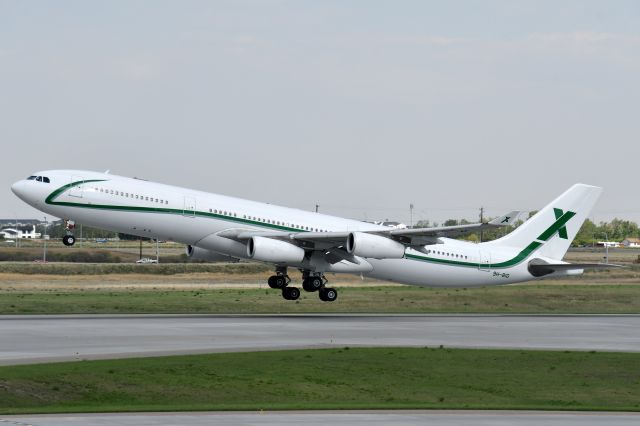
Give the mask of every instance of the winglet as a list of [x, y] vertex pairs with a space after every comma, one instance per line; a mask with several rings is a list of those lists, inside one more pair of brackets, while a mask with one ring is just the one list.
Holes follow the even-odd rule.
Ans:
[[507, 214], [491, 220], [488, 224], [496, 226], [508, 226], [513, 224], [517, 220], [519, 216], [522, 212], [520, 211], [513, 211]]

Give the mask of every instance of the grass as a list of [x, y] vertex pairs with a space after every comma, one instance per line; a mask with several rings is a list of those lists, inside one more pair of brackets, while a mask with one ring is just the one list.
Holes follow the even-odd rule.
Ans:
[[37, 274], [54, 275], [91, 275], [124, 274], [132, 273], [137, 274], [168, 275], [189, 273], [222, 272], [229, 274], [242, 274], [266, 272], [272, 269], [266, 265], [257, 263], [171, 263], [149, 264], [123, 263], [49, 263], [45, 264], [33, 263], [3, 262], [0, 266], [0, 274], [16, 274], [33, 275]]
[[404, 286], [392, 287], [348, 287], [340, 288], [338, 301], [331, 303], [320, 302], [316, 293], [303, 293], [299, 301], [285, 301], [277, 290], [254, 288], [246, 288], [174, 290], [160, 288], [156, 289], [126, 289], [85, 290], [79, 287], [73, 290], [57, 289], [36, 291], [6, 290], [0, 292], [0, 314], [52, 314], [173, 313], [196, 313], [209, 314], [232, 313], [315, 313], [324, 312], [347, 313], [577, 313], [640, 313], [640, 285], [573, 285], [527, 285], [462, 289], [435, 289]]
[[640, 354], [615, 353], [445, 349], [437, 348], [344, 348], [334, 349], [236, 353], [78, 362], [0, 367], [0, 413], [216, 410], [357, 409], [397, 409], [402, 408], [580, 410], [640, 410]]

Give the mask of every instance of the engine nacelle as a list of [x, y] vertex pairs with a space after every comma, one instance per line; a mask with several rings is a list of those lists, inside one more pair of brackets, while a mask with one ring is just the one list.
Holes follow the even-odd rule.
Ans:
[[213, 262], [238, 262], [239, 259], [205, 249], [188, 245], [186, 249], [186, 253], [188, 257], [195, 260], [199, 260]]
[[347, 238], [346, 247], [348, 253], [353, 255], [367, 258], [386, 259], [399, 259], [404, 257], [405, 249], [404, 245], [385, 237], [361, 232], [351, 232]]
[[268, 238], [256, 236], [249, 239], [247, 246], [247, 257], [259, 261], [278, 263], [285, 263], [294, 264], [302, 262], [305, 252], [302, 248], [284, 241]]

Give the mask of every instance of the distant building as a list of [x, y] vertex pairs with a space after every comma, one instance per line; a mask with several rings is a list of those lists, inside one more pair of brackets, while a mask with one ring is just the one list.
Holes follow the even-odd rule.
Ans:
[[390, 221], [386, 218], [385, 221], [363, 221], [366, 223], [370, 223], [372, 224], [386, 226], [391, 228], [400, 229], [404, 229], [409, 228], [405, 224], [398, 222], [394, 221]]
[[407, 227], [408, 226], [404, 224], [399, 222], [394, 221], [390, 221], [386, 220], [387, 221], [380, 222], [381, 225], [397, 229], [406, 229]]
[[621, 242], [622, 246], [630, 248], [639, 248], [640, 246], [640, 238], [635, 238], [629, 237], [625, 239]]
[[41, 237], [41, 233], [36, 232], [36, 226], [32, 225], [31, 229], [23, 229], [7, 228], [0, 230], [0, 235], [2, 235], [5, 240], [12, 239], [37, 239]]
[[617, 242], [611, 241], [598, 241], [596, 244], [597, 246], [602, 247], [618, 247], [622, 244]]
[[42, 221], [35, 219], [18, 219], [14, 218], [12, 219], [0, 219], [0, 228], [9, 227], [15, 228], [18, 227], [26, 226], [41, 225]]

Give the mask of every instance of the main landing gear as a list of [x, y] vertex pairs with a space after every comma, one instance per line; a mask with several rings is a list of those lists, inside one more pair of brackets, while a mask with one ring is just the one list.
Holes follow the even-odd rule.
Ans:
[[75, 244], [76, 240], [75, 236], [72, 234], [72, 230], [75, 228], [75, 224], [73, 221], [64, 219], [65, 230], [67, 234], [62, 239], [63, 244], [66, 246], [72, 246]]
[[328, 302], [336, 301], [337, 297], [337, 290], [333, 288], [325, 287], [328, 281], [324, 275], [320, 273], [312, 273], [308, 271], [303, 271], [303, 289], [308, 292], [313, 292], [317, 291], [319, 295], [320, 300]]
[[[320, 273], [312, 273], [309, 271], [303, 271], [303, 282], [302, 286], [305, 291], [310, 292], [318, 292], [320, 300], [328, 302], [336, 301], [337, 297], [337, 289], [326, 287], [328, 280]], [[297, 300], [300, 296], [300, 290], [296, 287], [289, 287], [291, 280], [287, 274], [287, 268], [276, 268], [276, 275], [269, 277], [268, 282], [269, 287], [275, 289], [281, 289], [283, 298], [287, 300]]]

